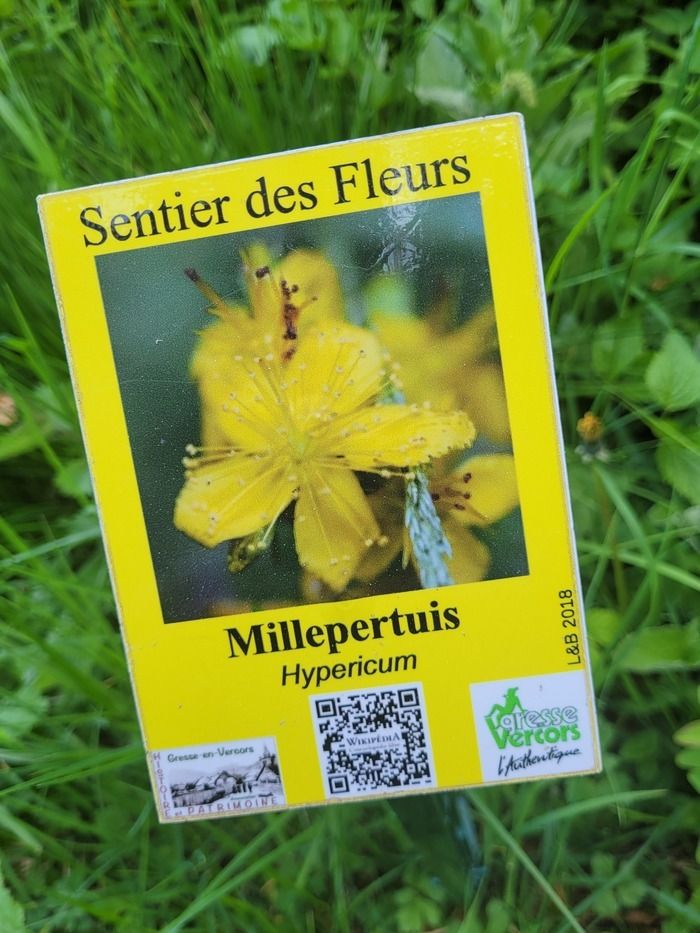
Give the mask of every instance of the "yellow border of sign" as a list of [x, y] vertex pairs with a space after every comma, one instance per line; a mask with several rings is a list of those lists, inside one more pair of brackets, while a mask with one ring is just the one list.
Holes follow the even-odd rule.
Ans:
[[[522, 117], [510, 114], [142, 178], [41, 196], [40, 210], [111, 572], [146, 748], [152, 750], [266, 735], [277, 736], [288, 805], [322, 802], [323, 792], [305, 692], [279, 687], [280, 659], [273, 654], [231, 662], [222, 630], [252, 617], [239, 616], [168, 625], [163, 623], [94, 257], [159, 244], [164, 238], [109, 242], [89, 250], [84, 247], [80, 210], [98, 197], [106, 216], [141, 209], [181, 191], [183, 200], [212, 199], [223, 192], [249, 192], [263, 171], [271, 188], [315, 179], [319, 205], [312, 213], [288, 220], [333, 216], [435, 197], [431, 190], [335, 205], [329, 163], [370, 158], [377, 167], [427, 161], [466, 151], [471, 175], [468, 186], [440, 190], [440, 196], [480, 192], [530, 569], [529, 576], [450, 587], [450, 602], [459, 606], [463, 625], [447, 647], [445, 638], [426, 639], [410, 649], [420, 653], [420, 679], [425, 685], [439, 788], [483, 783], [467, 691], [469, 683], [567, 671], [556, 596], [561, 588], [575, 590], [579, 617], [582, 610], [566, 485]], [[305, 625], [361, 617], [395, 607], [402, 611], [426, 607], [433, 596], [445, 602], [445, 590], [430, 590], [255, 613], [255, 623], [300, 617]], [[277, 215], [255, 222], [241, 209], [216, 234], [276, 225], [285, 219]], [[168, 243], [212, 236], [211, 227], [169, 234]], [[589, 718], [595, 742], [596, 729], [589, 678]], [[311, 663], [312, 648], [297, 652], [294, 661]], [[395, 681], [395, 675], [372, 677], [372, 686]], [[462, 744], [454, 742], [456, 731], [467, 737]], [[365, 655], [384, 649], [365, 645]]]

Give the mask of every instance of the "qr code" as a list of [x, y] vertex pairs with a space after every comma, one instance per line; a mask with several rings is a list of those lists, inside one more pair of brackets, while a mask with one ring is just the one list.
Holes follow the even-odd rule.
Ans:
[[436, 783], [422, 689], [419, 683], [401, 686], [349, 691], [330, 695], [312, 696], [311, 702], [317, 745], [327, 798], [388, 793], [405, 790], [434, 787]]

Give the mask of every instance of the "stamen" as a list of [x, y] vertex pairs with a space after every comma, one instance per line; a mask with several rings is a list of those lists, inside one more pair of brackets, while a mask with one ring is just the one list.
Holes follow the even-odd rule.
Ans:
[[184, 271], [186, 276], [194, 283], [200, 292], [212, 306], [208, 309], [222, 319], [230, 313], [230, 309], [220, 295], [207, 282], [202, 279], [197, 271], [193, 268], [186, 268]]

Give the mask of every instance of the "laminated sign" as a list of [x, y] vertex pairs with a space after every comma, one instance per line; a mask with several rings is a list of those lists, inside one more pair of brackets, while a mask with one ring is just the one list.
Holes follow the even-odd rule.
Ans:
[[40, 210], [159, 816], [173, 821], [597, 771], [599, 754], [522, 119], [505, 115], [44, 195]]

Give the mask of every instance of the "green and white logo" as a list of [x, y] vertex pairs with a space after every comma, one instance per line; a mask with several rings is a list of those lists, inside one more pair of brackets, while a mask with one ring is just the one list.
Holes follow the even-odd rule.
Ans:
[[552, 745], [558, 743], [579, 741], [581, 736], [578, 724], [578, 712], [575, 706], [555, 706], [536, 709], [525, 709], [518, 693], [518, 687], [511, 687], [505, 692], [503, 703], [494, 703], [489, 713], [484, 718], [497, 747], [502, 750], [510, 746], [520, 748], [535, 745]]
[[499, 781], [591, 771], [596, 768], [595, 737], [588, 709], [588, 685], [584, 671], [549, 674], [475, 683], [470, 685], [472, 708], [482, 771], [483, 781]]

